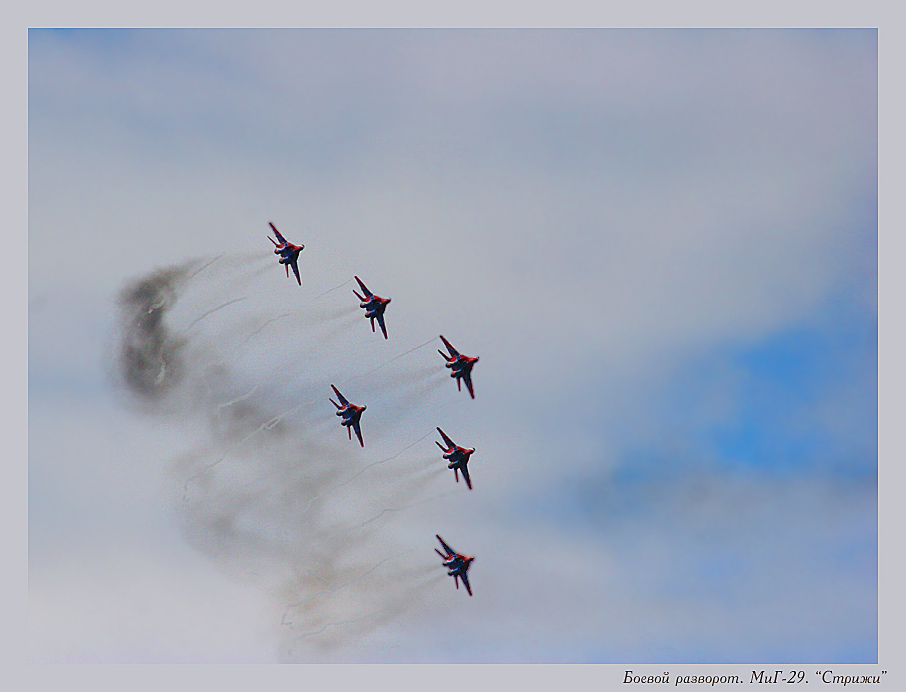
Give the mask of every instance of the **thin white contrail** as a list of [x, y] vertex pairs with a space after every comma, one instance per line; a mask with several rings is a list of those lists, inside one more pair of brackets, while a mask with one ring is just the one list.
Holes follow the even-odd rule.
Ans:
[[229, 301], [204, 313], [191, 322], [184, 331], [188, 332], [191, 329], [199, 322], [212, 314], [233, 304], [247, 300], [247, 297], [241, 297]]
[[293, 622], [286, 622], [286, 616], [289, 610], [296, 608], [313, 599], [320, 595], [331, 594], [349, 585], [359, 581], [369, 574], [375, 571], [383, 564], [397, 557], [403, 553], [387, 557], [380, 561], [369, 569], [346, 581], [331, 589], [323, 589], [308, 596], [294, 603], [287, 605], [282, 616], [280, 624], [286, 626], [293, 626]]
[[248, 335], [244, 341], [239, 345], [243, 345], [249, 341], [253, 337], [260, 333], [265, 327], [274, 322], [278, 320], [282, 319], [291, 315], [293, 313], [287, 312], [275, 317], [270, 319], [266, 321], [257, 329]]
[[198, 478], [207, 471], [215, 467], [226, 459], [228, 453], [224, 453], [218, 460], [212, 463], [206, 464], [196, 473], [187, 479], [186, 480], [183, 485], [182, 503], [188, 503], [188, 489], [189, 483]]
[[284, 420], [285, 417], [319, 401], [323, 397], [320, 396], [301, 402], [295, 406], [280, 413], [272, 417], [263, 423], [236, 444], [241, 444], [247, 441], [260, 432], [273, 429], [277, 425]]
[[234, 399], [230, 401], [217, 405], [217, 409], [222, 409], [231, 406], [244, 400], [251, 396], [258, 389], [259, 385], [255, 384], [249, 392]]
[[319, 299], [324, 296], [345, 286], [352, 282], [352, 279], [348, 279], [348, 280], [339, 285], [324, 292], [315, 297], [315, 300]]
[[362, 468], [358, 472], [342, 483], [338, 484], [334, 489], [341, 487], [347, 484], [372, 467], [394, 459], [400, 456], [401, 454], [425, 439], [431, 435], [434, 431], [429, 431], [429, 432], [414, 442], [402, 449], [394, 455], [371, 463]]
[[404, 452], [425, 439], [432, 434], [433, 430], [390, 457], [373, 462], [365, 466], [348, 479], [340, 483], [325, 490], [310, 498], [308, 504], [302, 512], [303, 514], [309, 511], [316, 500], [328, 496], [333, 492], [348, 484], [367, 470], [372, 467], [399, 457]]
[[352, 376], [340, 384], [345, 384], [355, 379], [365, 377], [373, 373], [398, 359], [430, 344], [435, 340], [431, 339], [424, 343], [410, 349], [388, 360], [369, 371], [362, 374]]
[[207, 262], [202, 266], [187, 277], [186, 280], [187, 282], [194, 278], [198, 274], [204, 270], [223, 257], [226, 253], [222, 253], [216, 256]]
[[389, 606], [368, 614], [355, 618], [334, 622], [329, 622], [317, 630], [313, 630], [297, 636], [294, 641], [297, 641], [303, 638], [317, 634], [322, 632], [329, 628], [357, 622], [374, 617], [390, 609], [390, 606]]
[[350, 527], [350, 531], [361, 528], [375, 521], [385, 514], [397, 513], [428, 502], [433, 501], [452, 494], [458, 491], [452, 490], [395, 508], [388, 508], [381, 510], [378, 514], [371, 518], [354, 526]]

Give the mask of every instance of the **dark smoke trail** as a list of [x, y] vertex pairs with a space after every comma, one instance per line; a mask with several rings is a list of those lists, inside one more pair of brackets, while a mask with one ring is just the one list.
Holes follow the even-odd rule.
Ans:
[[134, 393], [147, 400], [157, 400], [181, 382], [185, 374], [185, 365], [181, 356], [186, 342], [173, 336], [164, 322], [165, 315], [177, 300], [179, 289], [194, 262], [180, 266], [164, 269], [134, 283], [123, 290], [120, 296], [121, 322], [125, 328], [119, 355], [120, 372], [127, 387]]
[[[273, 612], [261, 614], [272, 621], [280, 652], [294, 660], [326, 660], [342, 657], [350, 645], [418, 606], [428, 587], [424, 577], [435, 556], [427, 550], [412, 555], [389, 528], [411, 509], [452, 493], [427, 494], [443, 473], [440, 465], [426, 465], [423, 459], [388, 465], [431, 434], [373, 462], [372, 446], [349, 445], [330, 413], [326, 383], [335, 355], [352, 353], [348, 323], [359, 312], [356, 305], [331, 310], [306, 302], [298, 312], [275, 311], [273, 301], [257, 300], [269, 290], [256, 283], [261, 272], [246, 259], [223, 254], [204, 263], [195, 261], [155, 272], [125, 287], [119, 299], [121, 336], [117, 364], [122, 383], [131, 394], [148, 405], [142, 410], [169, 414], [163, 421], [185, 435], [188, 449], [169, 464], [174, 484], [173, 504], [187, 541], [229, 575], [277, 595]], [[434, 368], [373, 379], [362, 385], [376, 409], [401, 410], [418, 406], [418, 392], [437, 379]], [[354, 379], [363, 378], [429, 344], [431, 340], [407, 350]], [[314, 344], [292, 352], [301, 335]], [[311, 329], [325, 322], [332, 327], [323, 332]], [[404, 405], [394, 400], [402, 392]]]

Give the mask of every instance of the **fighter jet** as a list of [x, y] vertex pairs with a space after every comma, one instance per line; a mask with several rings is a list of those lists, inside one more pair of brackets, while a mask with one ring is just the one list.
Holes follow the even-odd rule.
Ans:
[[471, 377], [471, 371], [474, 365], [480, 359], [477, 357], [471, 357], [460, 354], [441, 334], [439, 339], [441, 339], [451, 355], [448, 356], [438, 349], [438, 353], [444, 357], [446, 361], [445, 367], [451, 368], [451, 377], [456, 378], [458, 389], [461, 392], [461, 383], [464, 380], [471, 397], [475, 399]]
[[273, 223], [269, 222], [271, 228], [279, 243], [268, 236], [268, 238], [275, 246], [274, 253], [280, 255], [279, 263], [285, 265], [287, 277], [291, 265], [299, 286], [301, 282], [297, 261], [299, 254], [304, 248], [304, 244], [295, 245], [286, 240], [275, 227]]
[[364, 446], [363, 440], [360, 427], [360, 418], [362, 413], [367, 407], [364, 405], [358, 406], [349, 402], [332, 383], [331, 386], [341, 403], [338, 403], [331, 398], [330, 400], [338, 410], [334, 413], [342, 418], [341, 425], [347, 427], [350, 441], [353, 429], [354, 429], [361, 446]]
[[445, 434], [443, 430], [438, 427], [437, 428], [447, 447], [442, 446], [439, 442], [435, 441], [443, 452], [443, 458], [449, 461], [448, 468], [454, 470], [456, 482], [459, 482], [459, 471], [461, 471], [468, 488], [472, 489], [471, 483], [467, 466], [469, 458], [475, 449], [458, 446]]
[[360, 277], [354, 276], [365, 296], [365, 298], [353, 289], [353, 292], [361, 302], [360, 307], [366, 309], [365, 317], [370, 318], [372, 331], [375, 332], [375, 319], [377, 319], [385, 339], [387, 339], [387, 333], [384, 318], [384, 312], [391, 299], [389, 298], [383, 298], [372, 293], [359, 278]]
[[459, 583], [460, 577], [470, 597], [472, 594], [467, 575], [468, 570], [474, 557], [458, 554], [447, 545], [439, 535], [435, 535], [445, 550], [445, 554], [435, 548], [435, 550], [444, 560], [443, 565], [448, 568], [448, 576], [453, 576], [457, 590], [459, 587]]

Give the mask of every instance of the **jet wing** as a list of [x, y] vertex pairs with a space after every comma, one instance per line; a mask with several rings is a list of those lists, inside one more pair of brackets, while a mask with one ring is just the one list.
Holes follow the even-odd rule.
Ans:
[[270, 227], [271, 227], [273, 232], [278, 239], [283, 245], [287, 245], [288, 241], [284, 238], [276, 228], [273, 223], [269, 222]]
[[353, 427], [360, 443], [360, 446], [364, 447], [362, 435], [360, 427], [360, 422], [357, 418], [353, 423]]
[[461, 470], [465, 481], [469, 490], [473, 489], [470, 479], [469, 473], [466, 465], [463, 465], [460, 470]]
[[460, 576], [465, 587], [471, 598], [472, 593], [466, 572], [463, 572]]
[[384, 338], [387, 339], [387, 332], [384, 320], [383, 311], [377, 315], [377, 319], [382, 331]]
[[357, 276], [354, 276], [364, 294], [369, 298], [373, 298], [373, 294]]
[[435, 535], [445, 550], [447, 554], [445, 557], [456, 555], [455, 551], [447, 545], [439, 535]]
[[297, 260], [293, 260], [291, 263], [292, 268], [296, 278], [297, 278], [297, 282], [301, 287], [301, 282], [300, 275], [298, 267]]
[[344, 406], [348, 406], [349, 402], [339, 391], [332, 383], [331, 385], [332, 389], [333, 389], [340, 401]]
[[439, 432], [447, 446], [447, 448], [455, 447], [455, 443], [437, 426], [438, 433]]
[[461, 354], [440, 334], [440, 338], [452, 356], [457, 357]]
[[473, 385], [471, 380], [471, 376], [469, 372], [466, 372], [462, 377], [466, 384], [468, 390], [472, 399], [476, 398], [475, 397], [473, 389]]

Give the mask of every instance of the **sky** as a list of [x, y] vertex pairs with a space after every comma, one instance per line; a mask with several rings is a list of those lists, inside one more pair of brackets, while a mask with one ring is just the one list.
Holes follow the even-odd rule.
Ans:
[[[878, 661], [878, 33], [867, 30], [362, 30], [29, 30], [28, 39], [28, 656], [33, 662], [776, 663], [872, 663]], [[437, 352], [440, 333], [479, 362], [473, 372], [475, 399], [457, 390]], [[475, 452], [470, 463], [473, 491], [455, 482], [434, 444], [437, 426]], [[474, 597], [454, 588], [434, 552], [435, 534], [476, 559], [469, 573]], [[372, 332], [352, 292], [355, 274], [390, 303], [387, 340]], [[361, 417], [365, 448], [347, 440], [328, 400], [331, 383], [368, 410]], [[299, 259], [302, 287], [286, 277], [266, 239], [269, 221], [304, 249]]]

